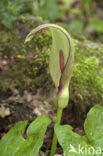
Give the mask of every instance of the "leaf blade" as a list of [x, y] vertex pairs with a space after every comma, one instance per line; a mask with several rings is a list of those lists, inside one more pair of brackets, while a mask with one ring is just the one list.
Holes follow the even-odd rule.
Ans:
[[84, 127], [86, 135], [89, 141], [96, 146], [102, 147], [101, 148], [103, 151], [103, 107], [99, 105], [95, 105], [89, 112], [87, 115], [87, 117], [84, 124]]
[[0, 155], [3, 156], [7, 156], [5, 155], [11, 156], [15, 156], [16, 153], [20, 147], [22, 143], [23, 141], [24, 143], [24, 138], [22, 136], [24, 132], [25, 128], [27, 124], [27, 121], [21, 121], [17, 123], [14, 127], [10, 129], [8, 133], [4, 136], [3, 137], [1, 141], [0, 142]]
[[51, 121], [48, 117], [44, 116], [41, 116], [39, 117], [34, 121], [31, 123], [27, 130], [27, 140], [26, 138], [25, 142], [23, 142], [20, 148], [16, 154], [16, 156], [21, 156], [19, 155], [26, 156], [37, 156], [38, 153], [43, 143], [44, 136], [48, 125], [52, 122]]
[[38, 153], [43, 143], [43, 140], [47, 127], [51, 122], [51, 121], [48, 117], [44, 116], [40, 116], [42, 117], [38, 117], [36, 120], [31, 123], [27, 131], [27, 139], [25, 139], [23, 138], [23, 134], [25, 130], [27, 123], [27, 121], [21, 121], [17, 123], [14, 127], [10, 129], [8, 133], [4, 136], [0, 142], [0, 156], [32, 156], [37, 156]]
[[[85, 145], [89, 146], [89, 143], [88, 145], [87, 140], [85, 136], [81, 136], [77, 134], [72, 131], [72, 127], [68, 125], [61, 126], [61, 125], [56, 124], [54, 128], [56, 135], [60, 144], [63, 149], [64, 153], [67, 155], [65, 156], [71, 156], [69, 155], [74, 156], [80, 156], [84, 154], [80, 154], [78, 150], [79, 143], [82, 147], [84, 146], [85, 148]], [[73, 149], [71, 148], [72, 146], [73, 148]], [[73, 151], [70, 150], [72, 149]]]

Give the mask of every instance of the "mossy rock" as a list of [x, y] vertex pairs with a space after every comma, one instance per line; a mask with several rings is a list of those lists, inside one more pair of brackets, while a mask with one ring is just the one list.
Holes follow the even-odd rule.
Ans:
[[83, 113], [87, 107], [88, 106], [92, 106], [97, 103], [102, 104], [103, 96], [103, 45], [102, 45], [98, 43], [94, 43], [89, 41], [85, 41], [85, 40], [81, 42], [76, 40], [74, 40], [75, 48], [75, 59], [73, 76], [72, 77], [70, 91], [71, 89], [71, 96], [70, 94], [71, 99], [74, 103], [75, 106], [77, 110], [82, 110]]

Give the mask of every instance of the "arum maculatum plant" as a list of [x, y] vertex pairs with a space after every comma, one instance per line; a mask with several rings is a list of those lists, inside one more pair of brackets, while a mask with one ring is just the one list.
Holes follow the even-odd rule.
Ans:
[[[42, 30], [49, 29], [51, 33], [52, 37], [52, 46], [49, 59], [49, 67], [51, 76], [56, 88], [56, 92], [55, 100], [57, 107], [57, 116], [56, 123], [59, 124], [60, 124], [62, 113], [63, 109], [68, 105], [69, 97], [69, 85], [73, 69], [74, 55], [72, 43], [71, 38], [67, 31], [61, 27], [57, 25], [53, 24], [44, 24], [39, 26], [30, 32], [27, 36], [25, 42], [27, 42], [31, 40], [32, 39], [34, 35]], [[52, 147], [50, 156], [54, 156], [56, 148], [57, 140], [56, 134], [54, 133], [52, 144]]]
[[[69, 101], [69, 85], [73, 69], [73, 61], [74, 57], [72, 44], [71, 42], [71, 38], [67, 32], [62, 28], [59, 26], [51, 24], [46, 24], [38, 27], [32, 31], [30, 33], [26, 38], [26, 42], [31, 40], [35, 34], [41, 30], [48, 29], [51, 31], [52, 39], [52, 47], [50, 55], [49, 62], [50, 73], [53, 80], [55, 84], [56, 90], [56, 94], [55, 99], [57, 106], [57, 116], [56, 123], [54, 127], [54, 133], [51, 150], [50, 156], [54, 156], [55, 154], [57, 139], [64, 152], [65, 156], [96, 156], [98, 155], [103, 156], [103, 107], [99, 105], [96, 105], [88, 112], [87, 117], [84, 123], [84, 128], [85, 134], [84, 136], [80, 136], [80, 135], [72, 131], [72, 127], [68, 125], [60, 125], [61, 118], [63, 109], [66, 107]], [[45, 133], [47, 129], [48, 125], [50, 125], [51, 121], [47, 116], [40, 116], [35, 120], [31, 122], [28, 127], [28, 121], [23, 121], [17, 122], [15, 126], [10, 129], [7, 134], [4, 135], [0, 141], [0, 156], [42, 156], [40, 149], [42, 147]], [[25, 138], [23, 137], [24, 135], [22, 134], [25, 134]], [[47, 156], [47, 153], [45, 153], [45, 156]]]

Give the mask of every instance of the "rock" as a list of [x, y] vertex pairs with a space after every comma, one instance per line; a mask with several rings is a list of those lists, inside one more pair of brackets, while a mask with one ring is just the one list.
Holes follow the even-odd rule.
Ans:
[[35, 108], [33, 112], [33, 114], [37, 114], [35, 115], [40, 116], [42, 115], [41, 111], [37, 108]]
[[1, 118], [5, 118], [5, 117], [10, 115], [10, 109], [5, 107], [2, 105], [1, 104], [0, 112], [0, 116]]
[[32, 95], [26, 90], [25, 89], [23, 99], [27, 102], [31, 102], [32, 100]]
[[19, 95], [19, 91], [16, 89], [14, 89], [13, 92], [13, 96], [15, 96]]

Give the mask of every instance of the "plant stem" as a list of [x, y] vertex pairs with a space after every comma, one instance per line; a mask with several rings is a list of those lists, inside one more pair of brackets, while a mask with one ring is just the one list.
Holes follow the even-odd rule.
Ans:
[[[57, 138], [55, 132], [54, 133], [52, 143], [51, 151], [50, 156], [54, 156], [56, 150], [57, 142]], [[62, 115], [63, 109], [59, 108], [58, 107], [57, 112], [56, 124], [60, 124]]]
[[43, 156], [41, 150], [39, 153], [39, 156]]

